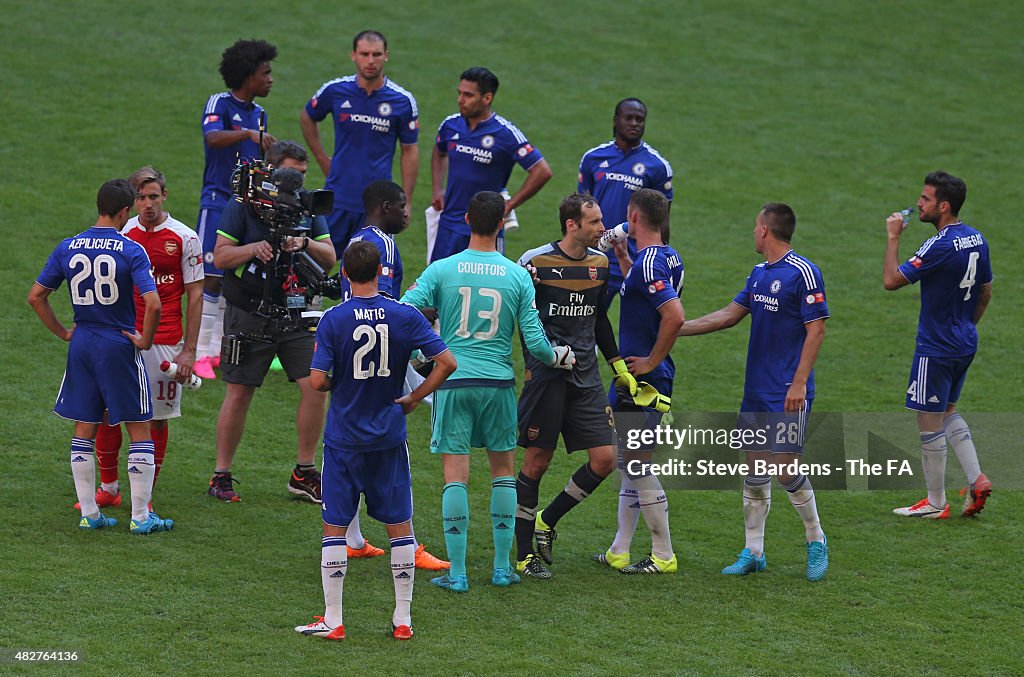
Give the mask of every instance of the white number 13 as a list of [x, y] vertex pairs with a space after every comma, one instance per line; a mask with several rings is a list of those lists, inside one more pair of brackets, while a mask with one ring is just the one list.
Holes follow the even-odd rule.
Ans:
[[[472, 337], [479, 340], [488, 340], [494, 337], [498, 331], [502, 301], [502, 297], [498, 291], [490, 288], [481, 288], [476, 291], [482, 296], [491, 299], [491, 308], [487, 310], [482, 310], [477, 313], [478, 317], [490, 322], [486, 331], [473, 332]], [[470, 305], [472, 298], [473, 288], [465, 286], [457, 289], [462, 299], [460, 320], [456, 335], [462, 338], [469, 338]]]

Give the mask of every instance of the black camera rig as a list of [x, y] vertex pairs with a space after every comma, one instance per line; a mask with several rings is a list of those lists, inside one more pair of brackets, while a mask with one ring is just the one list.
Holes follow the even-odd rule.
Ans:
[[[275, 168], [263, 159], [239, 159], [230, 182], [235, 200], [243, 204], [266, 225], [268, 232], [265, 239], [272, 246], [272, 257], [264, 264], [263, 289], [255, 314], [265, 320], [262, 334], [246, 333], [224, 337], [221, 357], [234, 365], [242, 356], [247, 341], [271, 342], [274, 335], [300, 330], [314, 331], [321, 312], [306, 310], [310, 300], [317, 295], [335, 299], [341, 298], [340, 274], [330, 275], [305, 251], [284, 251], [284, 244], [288, 238], [310, 236], [310, 219], [330, 214], [333, 209], [333, 192], [322, 190], [307, 191], [302, 188], [303, 175], [292, 168]], [[284, 304], [276, 300], [272, 284], [284, 280]]]

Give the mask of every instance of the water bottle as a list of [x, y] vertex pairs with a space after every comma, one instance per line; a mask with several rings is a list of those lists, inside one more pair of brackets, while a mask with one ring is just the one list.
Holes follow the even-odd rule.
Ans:
[[[519, 225], [516, 213], [514, 209], [512, 209], [505, 218], [504, 227], [504, 233], [510, 233], [517, 229]], [[507, 201], [511, 200], [511, 195], [507, 189], [503, 189], [500, 193], [505, 200]]]
[[600, 251], [605, 252], [611, 250], [616, 243], [624, 242], [628, 237], [628, 222], [624, 222], [611, 229], [606, 230], [599, 240], [597, 246]]
[[[177, 364], [165, 360], [160, 365], [160, 370], [168, 375], [168, 377], [173, 378], [177, 377], [178, 368]], [[187, 381], [182, 385], [190, 390], [197, 390], [202, 384], [202, 379], [193, 373]]]
[[913, 215], [915, 211], [913, 205], [899, 212], [903, 219], [903, 224], [902, 228], [905, 230], [909, 226], [910, 220]]

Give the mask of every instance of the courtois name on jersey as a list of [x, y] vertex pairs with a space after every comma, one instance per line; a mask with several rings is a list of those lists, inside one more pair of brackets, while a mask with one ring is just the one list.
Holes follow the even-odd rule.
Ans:
[[444, 200], [445, 207], [440, 217], [440, 227], [465, 235], [469, 235], [469, 228], [464, 218], [471, 198], [479, 191], [500, 191], [506, 188], [513, 168], [517, 164], [527, 171], [543, 158], [540, 152], [530, 144], [526, 137], [514, 124], [497, 114], [493, 114], [490, 118], [479, 123], [472, 131], [465, 119], [459, 115], [448, 116], [440, 125], [435, 142], [438, 152], [448, 158], [447, 185]]
[[536, 268], [539, 281], [535, 290], [537, 308], [546, 333], [553, 343], [572, 346], [577, 362], [571, 372], [547, 366], [524, 349], [524, 358], [528, 379], [565, 378], [580, 386], [602, 385], [596, 354], [596, 335], [595, 328], [608, 277], [608, 257], [596, 249], [589, 249], [582, 259], [574, 259], [565, 254], [556, 243], [549, 243], [526, 252], [519, 260], [520, 265], [530, 264]]
[[372, 297], [354, 297], [326, 311], [317, 326], [317, 342], [310, 368], [332, 374], [332, 393], [324, 436], [325, 445], [346, 451], [369, 452], [399, 447], [406, 440], [406, 421], [400, 405], [394, 401], [402, 395], [408, 361], [413, 351], [420, 350], [430, 359], [446, 351], [448, 347], [433, 331], [421, 313], [415, 308], [378, 294]]
[[[745, 394], [774, 398], [785, 396], [798, 366], [806, 335], [805, 323], [829, 317], [824, 285], [820, 270], [808, 260], [791, 251], [774, 263], [757, 264], [748, 277], [744, 288], [732, 301], [750, 311], [751, 321], [746, 368]], [[813, 397], [815, 387], [813, 369], [807, 381], [807, 396]]]
[[917, 341], [917, 352], [922, 356], [957, 357], [971, 355], [977, 351], [978, 339], [974, 318], [977, 307], [980, 286], [991, 282], [993, 278], [988, 243], [980, 232], [965, 224], [959, 222], [945, 227], [921, 246], [913, 257], [899, 266], [899, 270], [910, 283], [921, 283], [921, 303]]
[[[661, 320], [659, 309], [661, 305], [679, 298], [684, 284], [684, 267], [679, 253], [668, 245], [654, 245], [640, 250], [632, 266], [626, 276], [620, 292], [621, 297], [619, 340], [620, 353], [624, 356], [648, 356], [656, 342]], [[669, 355], [650, 373], [651, 377], [674, 378], [675, 367]]]
[[64, 240], [54, 249], [36, 282], [47, 289], [56, 290], [63, 281], [67, 280], [72, 303], [75, 324], [110, 331], [111, 337], [121, 342], [128, 342], [120, 330], [134, 331], [135, 323], [134, 288], [143, 295], [156, 290], [149, 259], [144, 249], [112, 228], [92, 227], [82, 233]]
[[392, 167], [396, 141], [402, 144], [415, 144], [419, 138], [418, 106], [412, 93], [385, 77], [383, 86], [368, 94], [357, 84], [356, 76], [352, 75], [326, 82], [306, 104], [305, 110], [312, 120], [319, 121], [330, 115], [334, 123], [335, 142], [330, 171], [325, 188], [335, 191], [335, 209], [363, 212], [362, 192], [366, 186], [376, 180], [392, 178]]

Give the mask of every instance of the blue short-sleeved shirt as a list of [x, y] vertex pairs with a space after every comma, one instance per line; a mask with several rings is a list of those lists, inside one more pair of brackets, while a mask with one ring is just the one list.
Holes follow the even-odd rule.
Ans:
[[921, 282], [921, 303], [916, 351], [919, 355], [941, 357], [960, 357], [973, 354], [977, 351], [978, 337], [974, 321], [980, 286], [991, 282], [993, 278], [988, 243], [979, 231], [963, 223], [956, 223], [945, 227], [921, 246], [912, 258], [900, 265], [899, 270], [910, 283]]
[[94, 227], [64, 240], [54, 249], [36, 282], [47, 289], [56, 290], [65, 279], [68, 283], [76, 325], [103, 331], [119, 342], [130, 343], [129, 339], [121, 334], [121, 330], [134, 332], [136, 316], [134, 295], [136, 287], [140, 295], [157, 291], [149, 258], [142, 246], [112, 228]]
[[[806, 336], [806, 323], [829, 317], [824, 285], [820, 270], [810, 261], [790, 251], [776, 262], [757, 264], [748, 277], [744, 288], [732, 301], [750, 311], [752, 321], [748, 345], [745, 382], [745, 396], [766, 399], [785, 397], [798, 365]], [[807, 398], [814, 396], [814, 376], [813, 369], [807, 380]]]
[[[349, 242], [363, 241], [372, 243], [380, 252], [381, 266], [381, 272], [378, 278], [378, 290], [393, 299], [400, 298], [404, 274], [402, 261], [397, 245], [392, 236], [375, 226], [367, 225], [356, 233]], [[342, 299], [348, 299], [351, 295], [351, 288], [347, 279], [342, 275]]]
[[334, 191], [335, 209], [363, 213], [362, 192], [374, 180], [391, 180], [393, 160], [396, 140], [405, 145], [416, 144], [418, 139], [418, 106], [412, 94], [385, 76], [383, 86], [368, 94], [358, 85], [355, 74], [324, 83], [306, 105], [305, 109], [310, 118], [318, 122], [330, 115], [334, 124], [335, 142], [331, 165], [325, 188]]
[[210, 97], [203, 112], [201, 126], [204, 139], [205, 165], [201, 198], [201, 209], [223, 209], [232, 198], [231, 177], [239, 159], [260, 157], [260, 150], [257, 144], [248, 139], [226, 147], [218, 148], [211, 147], [205, 140], [206, 135], [213, 131], [251, 130], [260, 128], [261, 116], [266, 124], [264, 109], [259, 104], [239, 100], [229, 92], [223, 92]]
[[497, 114], [477, 124], [476, 128], [471, 130], [465, 118], [455, 113], [441, 122], [435, 142], [438, 152], [448, 157], [447, 185], [444, 200], [445, 205], [440, 217], [440, 227], [467, 236], [471, 233], [464, 218], [471, 198], [480, 191], [500, 191], [506, 188], [513, 168], [517, 164], [527, 171], [544, 158], [540, 152], [530, 144], [526, 137], [514, 124]]
[[406, 422], [401, 407], [393, 401], [402, 396], [408, 362], [414, 350], [421, 350], [429, 360], [446, 351], [447, 347], [416, 308], [378, 294], [372, 297], [354, 297], [326, 311], [317, 326], [317, 343], [310, 368], [332, 374], [332, 393], [324, 435], [325, 446], [353, 452], [361, 452], [391, 449], [402, 445], [406, 439]]
[[[642, 188], [650, 188], [662, 192], [671, 203], [674, 196], [672, 166], [655, 149], [644, 142], [624, 152], [613, 140], [588, 150], [580, 161], [577, 192], [591, 194], [600, 206], [605, 227], [609, 229], [625, 221], [630, 198], [635, 191]], [[621, 276], [617, 257], [613, 255], [608, 257], [612, 277]], [[636, 258], [635, 240], [629, 239], [626, 245], [632, 259]]]
[[[683, 287], [684, 270], [680, 255], [669, 245], [648, 246], [640, 251], [626, 276], [620, 292], [621, 298], [619, 337], [620, 353], [624, 356], [642, 356], [649, 355], [657, 340], [661, 319], [659, 309], [663, 304], [679, 298]], [[675, 369], [671, 356], [667, 356], [653, 371], [644, 376], [644, 381], [662, 377], [670, 382], [674, 377]]]

